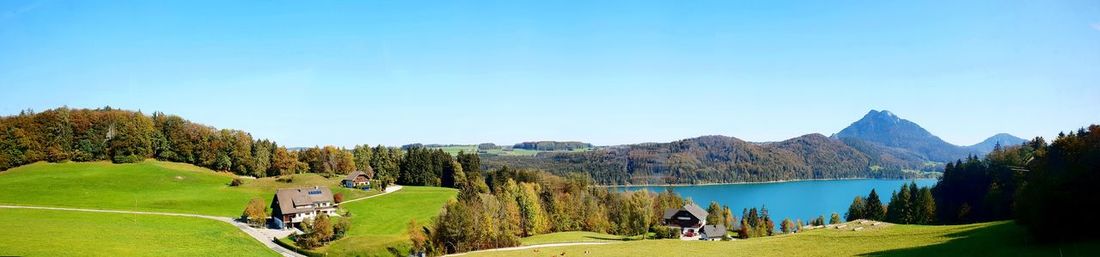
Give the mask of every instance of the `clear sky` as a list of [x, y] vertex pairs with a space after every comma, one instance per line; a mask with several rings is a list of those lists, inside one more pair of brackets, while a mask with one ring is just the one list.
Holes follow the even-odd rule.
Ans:
[[116, 107], [164, 112], [216, 127], [239, 129], [292, 146], [373, 144], [515, 142], [530, 140], [580, 140], [602, 145], [667, 141], [709, 134], [729, 135], [752, 141], [775, 141], [810, 133], [834, 134], [872, 109], [886, 109], [915, 122], [952, 143], [968, 146], [1000, 131], [1026, 138], [1051, 135], [1100, 121], [1100, 1], [650, 1], [41, 1], [1, 0], [0, 9], [0, 114], [15, 114], [24, 109]]

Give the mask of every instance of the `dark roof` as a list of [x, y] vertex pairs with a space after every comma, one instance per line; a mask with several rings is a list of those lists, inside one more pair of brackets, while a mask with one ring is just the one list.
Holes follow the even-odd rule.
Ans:
[[682, 209], [674, 209], [670, 208], [665, 210], [663, 217], [664, 220], [672, 219], [673, 216], [681, 210]]
[[723, 225], [718, 224], [720, 225], [707, 225], [702, 228], [702, 232], [700, 232], [708, 237], [720, 237], [725, 235], [727, 231], [726, 227]]
[[294, 208], [297, 206], [310, 205], [319, 202], [325, 202], [334, 203], [333, 195], [328, 187], [316, 187], [278, 189], [275, 196], [279, 204], [280, 212], [284, 214], [289, 214], [307, 212], [311, 212], [317, 208]]
[[352, 171], [354, 172], [350, 172], [344, 180], [353, 180], [357, 177], [361, 175], [366, 177], [366, 173], [362, 171]]
[[708, 212], [693, 203], [684, 206], [683, 208], [697, 218], [701, 220], [705, 220], [708, 215]]

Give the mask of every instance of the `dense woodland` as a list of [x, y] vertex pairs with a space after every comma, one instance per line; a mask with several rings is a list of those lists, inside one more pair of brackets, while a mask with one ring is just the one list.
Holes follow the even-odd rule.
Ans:
[[[417, 147], [402, 149], [392, 147], [359, 145], [350, 150], [333, 146], [304, 148], [292, 150], [266, 139], [255, 139], [248, 133], [239, 130], [219, 129], [188, 121], [180, 117], [156, 112], [151, 115], [107, 107], [98, 109], [71, 109], [62, 107], [41, 112], [25, 111], [17, 115], [0, 118], [0, 170], [40, 161], [58, 162], [63, 161], [94, 161], [107, 160], [117, 163], [139, 162], [147, 158], [186, 163], [247, 176], [262, 177], [311, 172], [329, 176], [360, 170], [381, 181], [410, 185], [453, 186], [455, 173], [460, 171], [456, 159], [442, 151]], [[469, 155], [459, 155], [459, 159], [469, 159]]]
[[1087, 238], [1097, 238], [1097, 234], [1073, 225], [1072, 221], [1092, 220], [1091, 212], [1083, 210], [1099, 204], [1100, 189], [1094, 185], [1100, 184], [1100, 126], [1093, 125], [1068, 134], [1062, 133], [1049, 144], [1040, 137], [1018, 146], [1003, 147], [996, 144], [993, 151], [983, 158], [973, 156], [947, 164], [941, 180], [932, 188], [919, 188], [914, 184], [904, 186], [891, 194], [891, 202], [883, 207], [874, 189], [869, 196], [855, 198], [847, 214], [849, 220], [862, 218], [908, 224], [961, 224], [1012, 219], [1028, 228], [1036, 238], [1042, 241], [1063, 241]]
[[775, 181], [780, 180], [847, 178], [861, 177], [880, 178], [902, 178], [920, 176], [915, 173], [905, 173], [902, 169], [917, 169], [923, 167], [923, 161], [891, 149], [853, 139], [840, 140], [817, 134], [811, 134], [779, 142], [762, 144], [743, 141], [736, 138], [721, 136], [708, 136], [682, 140], [669, 143], [649, 143], [605, 148], [584, 152], [552, 152], [540, 153], [536, 156], [484, 156], [487, 168], [512, 167], [544, 169], [558, 174], [574, 172], [586, 172], [599, 184], [680, 184]]

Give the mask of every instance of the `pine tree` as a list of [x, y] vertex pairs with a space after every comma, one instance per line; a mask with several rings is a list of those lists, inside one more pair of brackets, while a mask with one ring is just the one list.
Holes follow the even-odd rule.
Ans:
[[846, 215], [846, 221], [852, 221], [865, 218], [863, 211], [865, 207], [864, 201], [861, 196], [856, 196], [853, 200]]
[[881, 202], [877, 193], [874, 188], [872, 189], [866, 200], [863, 212], [864, 212], [864, 218], [867, 219], [879, 221], [883, 221], [885, 218], [885, 209]]

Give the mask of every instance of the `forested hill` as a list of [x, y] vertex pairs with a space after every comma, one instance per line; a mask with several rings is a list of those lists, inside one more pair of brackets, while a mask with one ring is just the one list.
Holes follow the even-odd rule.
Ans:
[[561, 173], [582, 171], [589, 174], [600, 184], [754, 182], [799, 179], [823, 179], [861, 177], [884, 178], [915, 176], [919, 173], [903, 171], [942, 171], [942, 163], [964, 158], [969, 155], [985, 155], [998, 143], [1005, 146], [1021, 144], [1023, 140], [1007, 134], [999, 134], [975, 146], [961, 147], [946, 142], [913, 122], [901, 118], [888, 111], [872, 111], [830, 138], [814, 133], [779, 142], [765, 143], [753, 143], [727, 136], [706, 136], [665, 143], [649, 143], [600, 148], [589, 152], [543, 153], [534, 156], [485, 156], [483, 163], [488, 168], [506, 166], [524, 168], [539, 168]]
[[561, 173], [581, 171], [590, 174], [596, 182], [602, 184], [689, 183], [760, 182], [781, 180], [868, 177], [894, 178], [915, 175], [905, 174], [900, 170], [921, 168], [923, 160], [891, 156], [892, 150], [854, 140], [840, 140], [817, 134], [811, 134], [779, 142], [760, 144], [725, 136], [706, 136], [665, 143], [650, 143], [601, 148], [587, 152], [565, 152], [541, 153], [536, 156], [483, 156], [483, 164], [489, 168], [504, 166], [526, 168], [539, 168]]
[[1027, 140], [1020, 138], [1014, 136], [1006, 133], [1001, 133], [993, 136], [977, 144], [967, 147], [969, 150], [976, 152], [987, 153], [992, 152], [997, 145], [1006, 146], [1019, 145], [1027, 142]]

